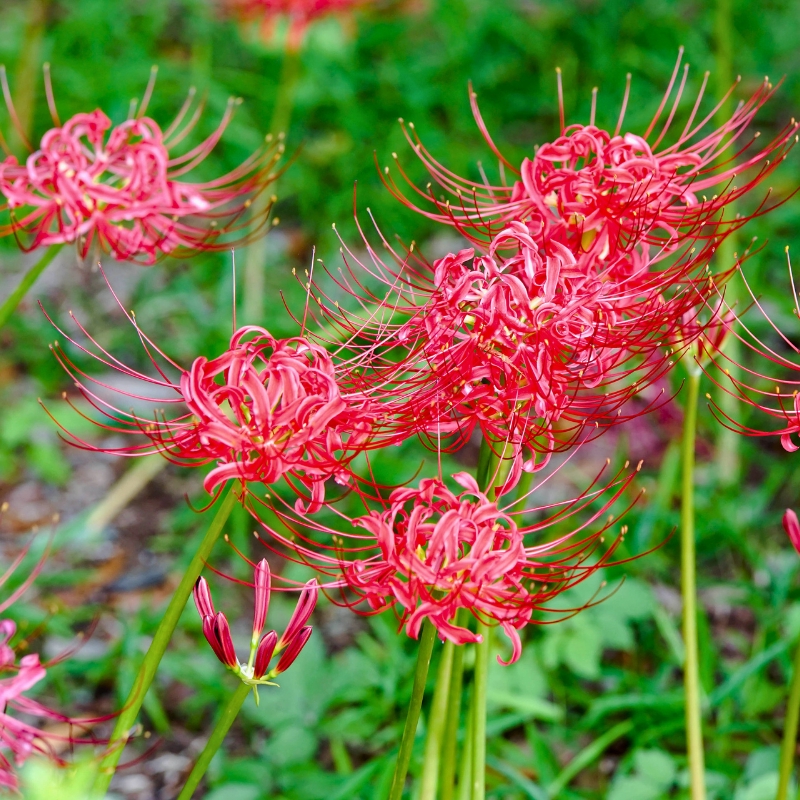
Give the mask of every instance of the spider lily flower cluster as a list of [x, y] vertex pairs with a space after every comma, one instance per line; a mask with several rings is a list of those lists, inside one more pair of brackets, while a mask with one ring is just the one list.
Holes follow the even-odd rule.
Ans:
[[[648, 244], [672, 250], [688, 238], [715, 237], [740, 222], [730, 210], [731, 204], [751, 191], [778, 167], [794, 143], [799, 124], [793, 119], [766, 144], [754, 147], [761, 134], [744, 136], [758, 111], [777, 91], [767, 78], [748, 100], [739, 104], [728, 120], [712, 130], [708, 129], [735, 89], [736, 84], [698, 122], [698, 115], [708, 79], [706, 74], [687, 121], [674, 142], [658, 149], [673, 127], [688, 77], [688, 63], [681, 72], [682, 47], [670, 81], [652, 120], [643, 134], [622, 133], [630, 88], [630, 74], [613, 134], [595, 125], [596, 89], [589, 124], [565, 126], [560, 71], [558, 75], [561, 134], [555, 141], [539, 146], [533, 158], [525, 157], [518, 166], [503, 155], [491, 137], [479, 111], [476, 94], [470, 86], [470, 100], [477, 125], [502, 167], [519, 176], [511, 185], [474, 182], [460, 177], [440, 164], [427, 151], [412, 125], [401, 122], [407, 138], [438, 188], [450, 195], [450, 200], [439, 200], [431, 184], [425, 192], [409, 181], [397, 161], [398, 169], [419, 200], [409, 200], [386, 166], [385, 183], [399, 199], [418, 212], [452, 226], [484, 249], [510, 221], [521, 220], [540, 241], [560, 241], [603, 267], [615, 259], [629, 260], [636, 249]], [[771, 207], [762, 202], [753, 215], [766, 213]], [[666, 119], [658, 126], [671, 101]]]
[[[228, 350], [212, 360], [199, 356], [188, 370], [183, 370], [142, 334], [159, 375], [156, 379], [126, 368], [98, 345], [99, 359], [161, 392], [168, 390], [175, 395], [171, 400], [137, 394], [135, 399], [152, 403], [153, 415], [150, 419], [113, 406], [98, 393], [98, 382], [79, 370], [59, 346], [53, 349], [85, 397], [108, 418], [109, 426], [138, 440], [146, 438], [149, 443], [104, 450], [123, 454], [142, 455], [158, 452], [179, 465], [215, 464], [203, 482], [210, 494], [230, 480], [271, 484], [284, 478], [298, 494], [297, 510], [313, 512], [322, 506], [326, 479], [333, 477], [342, 484], [351, 480], [346, 464], [358, 453], [369, 434], [368, 405], [364, 399], [344, 397], [335, 380], [333, 363], [326, 350], [300, 337], [278, 341], [265, 329], [249, 325], [234, 332]], [[179, 370], [179, 378], [173, 383], [154, 358], [161, 357], [166, 369]], [[66, 434], [74, 445], [93, 450], [98, 448], [80, 438]], [[166, 406], [177, 409], [173, 415], [156, 410]]]
[[[342, 602], [359, 612], [365, 600], [371, 614], [393, 608], [409, 636], [418, 639], [422, 622], [428, 618], [442, 638], [461, 644], [482, 641], [482, 636], [455, 621], [461, 608], [477, 619], [501, 626], [514, 648], [509, 663], [518, 660], [522, 648], [519, 631], [533, 621], [533, 613], [547, 611], [547, 602], [611, 563], [611, 557], [623, 534], [614, 536], [611, 545], [600, 552], [604, 538], [627, 509], [612, 515], [593, 528], [626, 492], [641, 464], [635, 470], [602, 484], [599, 477], [576, 499], [532, 509], [529, 503], [537, 488], [515, 501], [501, 502], [481, 491], [474, 477], [462, 472], [451, 477], [460, 490], [455, 491], [441, 478], [423, 478], [416, 487], [399, 488], [361, 517], [347, 518], [340, 514], [334, 527], [298, 515], [287, 507], [277, 512], [278, 526], [261, 520], [265, 545], [312, 567], [342, 593]], [[263, 520], [263, 502], [252, 494], [248, 502], [255, 517]], [[545, 534], [551, 528], [564, 527], [572, 528], [547, 540]], [[499, 489], [506, 500], [514, 482], [508, 478]], [[540, 522], [525, 522], [529, 516], [544, 516]]]
[[[271, 576], [267, 559], [262, 559], [254, 569], [254, 619], [248, 661], [242, 664], [237, 658], [228, 621], [224, 613], [215, 611], [207, 581], [201, 576], [194, 587], [194, 600], [202, 620], [204, 636], [219, 660], [248, 686], [252, 686], [257, 703], [259, 685], [273, 685], [272, 680], [291, 666], [311, 636], [313, 627], [306, 625], [316, 605], [318, 588], [315, 580], [309, 581], [299, 596], [298, 603], [283, 635], [279, 638], [274, 630], [263, 633], [269, 605], [271, 586]], [[270, 663], [275, 656], [280, 656], [275, 666], [269, 670]]]
[[253, 199], [273, 181], [283, 145], [269, 137], [266, 144], [231, 172], [205, 182], [189, 182], [185, 179], [214, 149], [229, 124], [237, 101], [231, 100], [217, 128], [199, 144], [178, 155], [174, 150], [188, 137], [201, 117], [202, 107], [193, 88], [173, 122], [164, 130], [145, 114], [153, 90], [155, 70], [138, 110], [132, 106], [130, 118], [115, 126], [101, 110], [76, 114], [62, 123], [54, 102], [49, 72], [45, 71], [46, 88], [54, 127], [45, 133], [37, 149], [29, 144], [17, 118], [4, 70], [0, 75], [10, 116], [31, 152], [22, 164], [2, 143], [7, 157], [0, 164], [0, 189], [11, 221], [0, 228], [0, 235], [15, 235], [23, 250], [68, 243], [74, 244], [82, 257], [86, 257], [95, 242], [118, 259], [151, 264], [163, 255], [184, 256], [203, 251], [226, 249], [237, 243], [245, 243], [267, 220], [271, 204], [267, 202], [259, 220], [244, 219]]

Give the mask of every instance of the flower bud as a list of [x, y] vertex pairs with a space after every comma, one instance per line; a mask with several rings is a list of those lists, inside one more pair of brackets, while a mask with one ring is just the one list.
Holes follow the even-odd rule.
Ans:
[[195, 584], [193, 592], [194, 599], [196, 606], [201, 618], [208, 616], [214, 617], [215, 613], [210, 591], [208, 584], [205, 578], [199, 577]]
[[284, 647], [291, 644], [292, 641], [311, 616], [316, 604], [318, 593], [318, 586], [316, 580], [312, 578], [305, 586], [301, 593], [295, 610], [283, 635], [280, 640], [280, 645]]
[[265, 624], [268, 611], [270, 595], [271, 578], [269, 566], [266, 559], [262, 559], [255, 568], [255, 605], [253, 629], [253, 639], [255, 641], [260, 636]]
[[796, 551], [800, 554], [800, 523], [796, 514], [793, 510], [787, 509], [783, 517], [783, 526], [790, 540]]
[[254, 665], [253, 677], [256, 679], [262, 678], [267, 671], [277, 645], [278, 638], [276, 631], [270, 631], [262, 637], [257, 649]]
[[276, 674], [286, 671], [294, 662], [311, 636], [312, 630], [311, 626], [306, 626], [299, 631], [289, 643], [286, 649], [281, 656], [275, 670]]
[[238, 668], [238, 662], [236, 655], [228, 622], [224, 614], [220, 611], [213, 619], [213, 631], [219, 647], [222, 657], [219, 659], [227, 666], [234, 669]]

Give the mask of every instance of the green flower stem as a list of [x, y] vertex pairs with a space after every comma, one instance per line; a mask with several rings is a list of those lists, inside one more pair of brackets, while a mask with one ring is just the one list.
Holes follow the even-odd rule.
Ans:
[[472, 789], [471, 800], [485, 800], [486, 737], [486, 729], [487, 713], [486, 708], [491, 627], [479, 621], [478, 626], [478, 632], [482, 637], [482, 641], [475, 645], [476, 659], [474, 673], [472, 734], [473, 739], [472, 752]]
[[[264, 300], [266, 289], [265, 281], [267, 254], [267, 236], [262, 236], [248, 244], [246, 251], [244, 276], [245, 292], [243, 313], [246, 324], [262, 324], [264, 319]], [[274, 137], [287, 136], [293, 110], [295, 89], [300, 72], [299, 52], [288, 47], [284, 52], [269, 131]], [[260, 219], [266, 212], [272, 194], [277, 192], [277, 181], [272, 184], [270, 193], [263, 191], [254, 200], [252, 210], [253, 219]]]
[[411, 700], [408, 710], [402, 738], [392, 782], [389, 800], [401, 800], [411, 757], [417, 726], [419, 719], [431, 656], [436, 636], [436, 630], [427, 618], [423, 623], [420, 639], [418, 655]]
[[166, 610], [137, 674], [133, 687], [117, 720], [109, 742], [108, 752], [101, 762], [94, 789], [102, 796], [107, 790], [115, 771], [131, 729], [135, 722], [143, 702], [196, 581], [208, 559], [238, 498], [236, 489], [241, 485], [236, 482], [227, 492], [179, 584]]
[[15, 124], [10, 127], [8, 143], [12, 152], [30, 151], [32, 121], [41, 79], [39, 72], [41, 68], [41, 52], [47, 25], [48, 8], [51, 0], [28, 0], [25, 14], [26, 18], [19, 50], [19, 55], [14, 76], [14, 105], [19, 123], [20, 131]]
[[[471, 732], [472, 743], [471, 752], [472, 768], [470, 800], [485, 800], [486, 734], [486, 705], [491, 628], [478, 619], [477, 631], [482, 637], [481, 642], [475, 645], [476, 659], [474, 673]], [[509, 447], [500, 443], [491, 443], [484, 439], [481, 445], [477, 480], [479, 485], [490, 499], [494, 499], [492, 489], [502, 485], [508, 476], [512, 463], [509, 457]]]
[[239, 686], [229, 700], [217, 721], [210, 737], [193, 768], [183, 788], [178, 796], [177, 800], [189, 800], [205, 774], [212, 759], [222, 744], [251, 689], [247, 684], [240, 682]]
[[[776, 800], [787, 800], [790, 781], [792, 776], [794, 765], [798, 731], [798, 724], [800, 720], [800, 639], [796, 647], [792, 678], [784, 726], [784, 731], [780, 757], [779, 776], [779, 782]], [[800, 790], [797, 798], [800, 800]]]
[[37, 262], [30, 268], [16, 288], [0, 306], [0, 329], [6, 325], [13, 313], [28, 291], [45, 269], [53, 260], [64, 245], [58, 244], [48, 247]]
[[423, 767], [420, 783], [419, 800], [436, 800], [444, 735], [448, 721], [447, 715], [453, 668], [455, 645], [448, 639], [444, 644], [436, 681], [436, 685], [430, 711]]
[[[454, 647], [454, 654], [450, 681], [446, 722], [442, 747], [440, 785], [439, 800], [453, 800], [457, 759], [457, 739], [462, 698], [465, 645]], [[462, 625], [466, 624], [466, 611], [460, 608], [457, 624]]]
[[[732, 0], [716, 0], [716, 9], [714, 30], [715, 72], [717, 83], [717, 96], [722, 97], [736, 80], [733, 65], [734, 52], [732, 9]], [[727, 426], [721, 425], [718, 429], [714, 473], [722, 486], [732, 486], [738, 483], [741, 472], [740, 434]], [[729, 335], [724, 342], [725, 365], [732, 381], [742, 378], [741, 357], [742, 346], [738, 337]], [[736, 265], [737, 235], [732, 231], [718, 246], [714, 257], [717, 271], [728, 271]], [[735, 273], [725, 286], [725, 302], [729, 307], [742, 306], [744, 286], [739, 275]], [[719, 407], [724, 416], [734, 417], [739, 408], [739, 398], [725, 390], [719, 394]], [[720, 125], [731, 118], [734, 108], [734, 99], [730, 96], [718, 113], [717, 119]], [[731, 219], [736, 215], [736, 203], [730, 203], [728, 214]], [[730, 165], [725, 157], [721, 170], [729, 169]]]
[[684, 677], [685, 697], [685, 715], [691, 800], [705, 800], [706, 796], [701, 709], [701, 693], [699, 671], [699, 654], [697, 620], [696, 556], [695, 543], [694, 486], [695, 446], [699, 389], [701, 372], [693, 360], [689, 364], [687, 383], [688, 395], [685, 403], [682, 448], [681, 542], [681, 586], [683, 606], [683, 635], [685, 647]]
[[473, 732], [473, 724], [474, 702], [470, 702], [467, 718], [465, 732], [465, 740], [459, 767], [458, 796], [458, 800], [471, 800], [472, 780], [473, 771], [472, 768], [472, 753], [474, 741]]

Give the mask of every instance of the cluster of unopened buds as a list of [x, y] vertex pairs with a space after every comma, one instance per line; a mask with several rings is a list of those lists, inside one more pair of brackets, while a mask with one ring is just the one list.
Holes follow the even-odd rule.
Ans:
[[[302, 650], [312, 633], [312, 628], [306, 624], [315, 608], [318, 592], [316, 581], [312, 579], [301, 592], [294, 612], [283, 635], [279, 637], [274, 630], [263, 633], [266, 622], [271, 590], [271, 576], [267, 559], [262, 559], [256, 566], [254, 572], [254, 618], [248, 660], [242, 664], [237, 658], [228, 621], [224, 613], [215, 611], [207, 581], [201, 576], [194, 587], [194, 600], [202, 620], [204, 636], [219, 660], [245, 684], [252, 687], [258, 703], [258, 685], [274, 685], [273, 679], [290, 667]], [[271, 670], [269, 664], [275, 656], [279, 656], [277, 663]]]

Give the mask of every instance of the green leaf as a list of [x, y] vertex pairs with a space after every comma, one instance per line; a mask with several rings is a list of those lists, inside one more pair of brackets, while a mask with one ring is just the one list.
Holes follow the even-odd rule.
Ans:
[[665, 796], [662, 787], [645, 777], [639, 776], [623, 776], [614, 780], [607, 796], [606, 800], [657, 800]]
[[489, 688], [487, 696], [489, 702], [496, 706], [521, 712], [526, 718], [546, 720], [554, 723], [563, 719], [564, 713], [562, 708], [548, 701], [535, 697]]
[[662, 788], [667, 789], [674, 781], [677, 773], [677, 769], [672, 756], [662, 750], [654, 749], [637, 750], [634, 756], [634, 764], [637, 772]]

